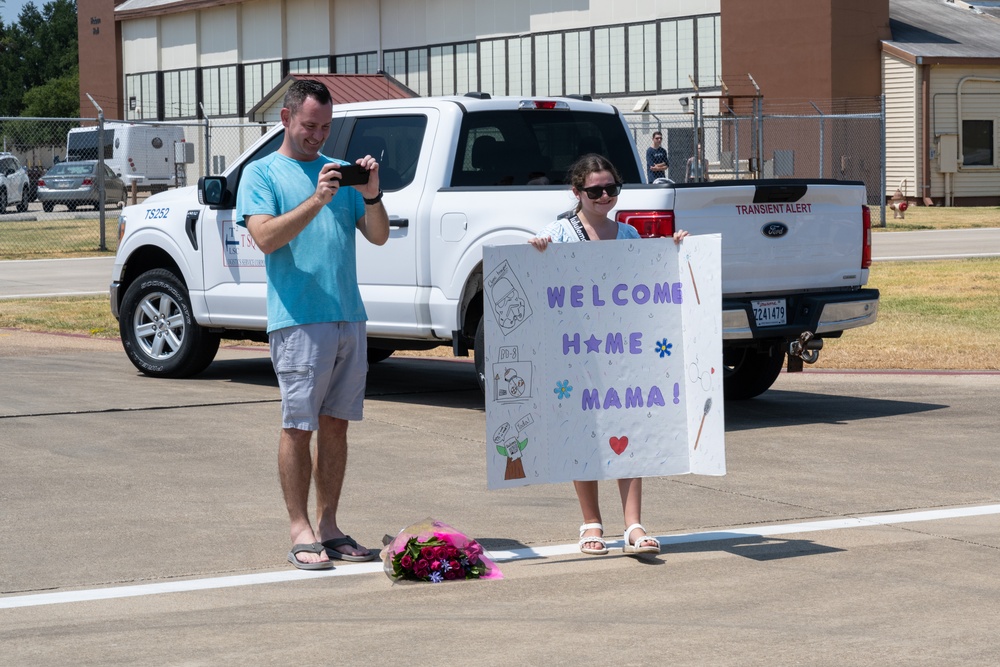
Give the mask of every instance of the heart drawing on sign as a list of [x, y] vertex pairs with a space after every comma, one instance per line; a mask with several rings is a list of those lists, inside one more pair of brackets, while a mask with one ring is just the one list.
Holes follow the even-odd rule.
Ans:
[[621, 455], [627, 447], [629, 442], [627, 436], [622, 436], [621, 438], [617, 437], [611, 437], [609, 441], [609, 445], [616, 455]]

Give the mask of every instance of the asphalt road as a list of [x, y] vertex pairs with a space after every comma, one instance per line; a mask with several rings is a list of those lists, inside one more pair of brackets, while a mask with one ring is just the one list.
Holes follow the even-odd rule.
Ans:
[[[107, 293], [113, 264], [113, 257], [72, 259], [0, 261], [0, 298], [25, 298], [62, 295], [90, 295]], [[993, 256], [1000, 256], [1000, 228], [987, 229], [951, 230], [910, 232], [885, 232], [873, 234], [873, 257], [875, 261], [885, 261], [907, 259], [936, 259]]]
[[665, 543], [661, 555], [644, 560], [620, 555], [622, 517], [613, 484], [602, 485], [604, 518], [614, 549], [608, 557], [585, 557], [576, 551], [578, 509], [569, 484], [487, 492], [484, 480], [485, 416], [472, 365], [444, 359], [392, 358], [371, 368], [364, 421], [351, 425], [351, 458], [340, 515], [343, 527], [366, 546], [430, 515], [480, 539], [498, 560], [504, 576], [501, 581], [392, 585], [377, 564], [342, 564], [330, 573], [306, 574], [287, 565], [287, 522], [274, 469], [279, 403], [273, 374], [265, 351], [225, 348], [206, 374], [170, 382], [137, 375], [115, 341], [0, 330], [0, 535], [0, 665], [128, 665], [301, 664], [576, 665], [598, 661], [630, 666], [665, 661], [673, 665], [995, 665], [1000, 659], [1000, 494], [994, 418], [1000, 410], [1000, 373], [857, 373], [814, 370], [783, 376], [758, 400], [726, 404], [727, 476], [653, 478], [644, 483], [644, 524]]

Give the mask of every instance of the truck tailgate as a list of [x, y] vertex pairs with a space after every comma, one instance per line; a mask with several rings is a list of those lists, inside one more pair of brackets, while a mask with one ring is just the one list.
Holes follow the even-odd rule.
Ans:
[[722, 233], [723, 293], [728, 295], [781, 293], [820, 290], [858, 288], [866, 283], [868, 271], [861, 266], [866, 233], [863, 224], [864, 185], [856, 182], [783, 180], [701, 184], [695, 186], [675, 185], [675, 225], [692, 233]]

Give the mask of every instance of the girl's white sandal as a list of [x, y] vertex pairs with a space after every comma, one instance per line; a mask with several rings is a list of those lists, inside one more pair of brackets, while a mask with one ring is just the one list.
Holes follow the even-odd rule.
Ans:
[[[609, 551], [603, 538], [603, 525], [599, 523], [586, 523], [580, 526], [580, 533], [579, 548], [582, 553], [590, 555], [606, 555]], [[597, 529], [601, 531], [601, 536], [591, 536], [583, 537], [586, 530]], [[602, 546], [598, 549], [584, 547], [584, 545], [589, 543], [598, 543]]]
[[[661, 549], [660, 543], [652, 536], [647, 534], [639, 538], [637, 543], [633, 543], [630, 539], [630, 535], [635, 529], [639, 529], [645, 532], [644, 527], [640, 524], [636, 523], [628, 527], [624, 533], [624, 539], [623, 552], [632, 554], [655, 553], [659, 553]], [[654, 544], [645, 544], [650, 542]]]

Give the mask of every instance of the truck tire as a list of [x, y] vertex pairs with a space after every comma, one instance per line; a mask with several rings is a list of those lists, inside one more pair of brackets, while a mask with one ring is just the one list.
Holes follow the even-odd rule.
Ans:
[[481, 316], [476, 331], [474, 341], [474, 364], [478, 382], [481, 390], [485, 394], [485, 356], [484, 321]]
[[21, 198], [17, 206], [17, 211], [22, 213], [28, 211], [29, 203], [28, 186], [26, 185], [22, 187]]
[[771, 387], [778, 377], [784, 364], [785, 356], [778, 345], [768, 349], [762, 350], [751, 348], [724, 348], [723, 353], [724, 379], [724, 397], [728, 400], [744, 400], [756, 397]]
[[189, 296], [182, 282], [171, 272], [160, 268], [143, 273], [127, 289], [122, 301], [119, 324], [122, 344], [129, 359], [137, 369], [148, 376], [164, 378], [179, 378], [192, 376], [204, 370], [214, 359], [220, 343], [220, 336], [207, 330], [196, 323], [192, 315]]
[[52, 212], [54, 209], [54, 205], [56, 205], [52, 202], [43, 202], [42, 205], [44, 212]]

